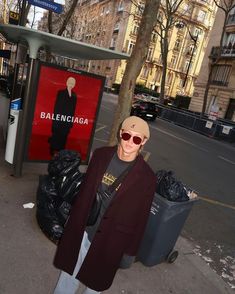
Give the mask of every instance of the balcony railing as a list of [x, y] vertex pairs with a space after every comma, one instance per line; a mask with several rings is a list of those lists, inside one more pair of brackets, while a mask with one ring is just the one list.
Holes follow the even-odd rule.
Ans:
[[220, 47], [212, 47], [211, 53], [210, 54], [210, 58], [218, 58], [220, 53], [221, 55], [221, 57], [235, 58], [235, 46], [231, 47], [232, 46], [223, 46], [221, 49], [221, 53], [220, 51]]
[[210, 83], [213, 85], [222, 86], [227, 87], [228, 86], [228, 82], [226, 81], [212, 80]]

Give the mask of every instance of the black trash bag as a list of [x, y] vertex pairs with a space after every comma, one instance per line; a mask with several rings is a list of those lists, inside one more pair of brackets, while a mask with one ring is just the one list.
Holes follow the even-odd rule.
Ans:
[[180, 181], [178, 180], [174, 177], [174, 173], [172, 171], [160, 170], [156, 172], [157, 180], [156, 192], [165, 198], [170, 201], [179, 202], [187, 201], [189, 200], [188, 193], [189, 189]]
[[84, 177], [84, 174], [78, 172], [72, 176], [72, 178], [67, 177], [64, 181], [63, 185], [60, 190], [59, 188], [58, 190], [58, 194], [60, 198], [67, 202], [71, 204], [73, 203], [74, 198], [78, 192], [80, 188], [80, 186]]
[[[49, 175], [53, 176], [57, 176], [65, 169], [68, 174], [68, 170], [66, 170], [67, 168], [72, 166], [72, 169], [75, 168], [73, 165], [74, 164], [76, 165], [76, 167], [80, 164], [81, 159], [80, 154], [75, 151], [69, 150], [62, 150], [58, 152], [49, 163], [48, 166], [48, 171]], [[75, 162], [77, 163], [75, 164], [74, 162]]]
[[[59, 194], [63, 194], [65, 189], [66, 191], [68, 188], [67, 186], [75, 180], [76, 180], [77, 177], [80, 177], [81, 173], [77, 167], [76, 170], [72, 171], [66, 175], [60, 175], [55, 178], [55, 186]], [[62, 191], [61, 193], [59, 192]]]
[[71, 204], [65, 201], [64, 201], [57, 207], [56, 212], [57, 216], [59, 220], [60, 224], [64, 226], [69, 216], [71, 208]]
[[80, 156], [77, 152], [68, 150], [62, 150], [48, 163], [48, 171], [49, 175], [44, 175], [39, 177], [39, 185], [37, 191], [37, 207], [36, 216], [39, 226], [46, 236], [55, 243], [57, 244], [63, 233], [64, 226], [69, 216], [72, 204], [79, 190], [84, 175], [79, 171], [79, 167], [81, 160]]
[[37, 197], [37, 207], [42, 208], [43, 208], [45, 203], [50, 202], [54, 204], [58, 203], [60, 202], [57, 191], [55, 187], [55, 182], [53, 178], [47, 175], [40, 175], [39, 178], [39, 185], [38, 185], [36, 197]]
[[57, 243], [61, 237], [63, 232], [63, 226], [60, 222], [59, 218], [56, 214], [56, 208], [61, 202], [61, 201], [55, 188], [55, 183], [53, 178], [48, 175], [40, 175], [39, 178], [39, 185], [37, 190], [37, 194], [36, 218], [39, 226], [44, 233], [49, 239], [55, 243]]
[[69, 180], [65, 186], [58, 192], [60, 199], [63, 199], [61, 204], [57, 207], [57, 215], [60, 221], [60, 223], [64, 225], [66, 222], [70, 212], [70, 210], [75, 199], [78, 195], [78, 192], [84, 176], [84, 174], [78, 173], [76, 173], [76, 177], [75, 179], [75, 174], [70, 181], [70, 178]]
[[46, 203], [45, 201], [43, 209], [39, 208], [37, 208], [36, 215], [37, 221], [39, 225], [39, 226], [46, 236], [52, 241], [57, 244], [61, 237], [63, 233], [63, 229], [64, 229], [59, 220], [58, 216], [57, 216], [55, 207], [52, 203], [48, 202]]
[[80, 159], [78, 158], [76, 159], [72, 162], [59, 173], [59, 176], [70, 176], [70, 175], [75, 173], [77, 170], [78, 172], [78, 170], [80, 163]]

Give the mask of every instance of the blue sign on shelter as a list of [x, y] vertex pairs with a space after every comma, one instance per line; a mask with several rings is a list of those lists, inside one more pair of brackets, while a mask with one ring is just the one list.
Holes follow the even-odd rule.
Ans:
[[44, 9], [50, 10], [56, 13], [61, 13], [63, 9], [63, 6], [61, 4], [54, 2], [46, 0], [28, 0], [28, 4], [29, 3], [36, 6], [40, 7]]

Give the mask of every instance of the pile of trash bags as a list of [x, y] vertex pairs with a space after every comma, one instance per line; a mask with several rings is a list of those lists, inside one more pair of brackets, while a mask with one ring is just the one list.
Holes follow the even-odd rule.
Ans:
[[162, 170], [160, 170], [156, 172], [157, 181], [156, 190], [158, 194], [170, 201], [179, 202], [187, 201], [191, 199], [197, 198], [197, 194], [191, 189], [187, 187], [180, 181], [175, 178], [174, 172], [170, 171]]
[[37, 199], [36, 216], [38, 224], [47, 237], [55, 243], [57, 243], [61, 237], [63, 233], [64, 226], [69, 215], [70, 210], [75, 198], [77, 195], [84, 175], [79, 170], [79, 166], [81, 161], [81, 157], [77, 152], [69, 150], [62, 150], [55, 155], [48, 165], [48, 175], [43, 175], [39, 176], [39, 185], [37, 191]]

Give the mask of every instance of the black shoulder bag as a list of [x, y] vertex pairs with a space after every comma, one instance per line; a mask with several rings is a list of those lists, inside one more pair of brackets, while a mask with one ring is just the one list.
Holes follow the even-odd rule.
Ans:
[[99, 191], [99, 189], [97, 190], [95, 198], [87, 221], [87, 226], [93, 226], [96, 222], [100, 212], [101, 207], [102, 199], [109, 198], [111, 195], [117, 188], [123, 180], [127, 174], [128, 172], [134, 164], [135, 160], [121, 173], [121, 174], [105, 191]]

